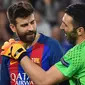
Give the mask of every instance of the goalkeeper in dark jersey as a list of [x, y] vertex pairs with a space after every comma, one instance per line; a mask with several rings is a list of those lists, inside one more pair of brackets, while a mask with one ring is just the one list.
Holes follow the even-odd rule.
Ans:
[[[54, 83], [58, 83], [68, 79], [70, 83], [70, 85], [85, 85], [85, 4], [81, 4], [77, 3], [79, 4], [73, 4], [67, 7], [65, 11], [65, 13], [63, 17], [62, 22], [60, 29], [62, 29], [65, 33], [66, 36], [68, 40], [71, 44], [75, 45], [74, 47], [67, 52], [59, 62], [52, 66], [49, 70], [45, 71], [40, 68], [40, 67], [35, 64], [29, 59], [23, 46], [15, 41], [13, 41], [13, 43], [9, 41], [10, 42], [6, 42], [9, 43], [9, 48], [7, 51], [6, 46], [7, 44], [5, 43], [2, 48], [4, 50], [1, 54], [5, 56], [10, 57], [16, 60], [20, 63], [24, 70], [36, 84], [37, 85], [53, 85]], [[22, 49], [22, 51], [17, 51], [20, 49]], [[14, 53], [9, 53], [12, 51]], [[20, 45], [19, 47], [17, 46]], [[14, 49], [11, 49], [12, 48]]]

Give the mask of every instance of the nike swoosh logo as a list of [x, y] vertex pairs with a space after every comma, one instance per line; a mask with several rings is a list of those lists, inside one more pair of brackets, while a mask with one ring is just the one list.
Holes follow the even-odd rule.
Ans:
[[17, 61], [13, 62], [10, 62], [10, 65], [12, 65], [17, 63]]

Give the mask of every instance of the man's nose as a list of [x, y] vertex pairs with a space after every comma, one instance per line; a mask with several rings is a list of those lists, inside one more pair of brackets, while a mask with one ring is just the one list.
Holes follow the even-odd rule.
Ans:
[[30, 23], [28, 26], [28, 30], [33, 30], [33, 27]]
[[61, 29], [63, 29], [63, 25], [61, 23], [60, 28]]

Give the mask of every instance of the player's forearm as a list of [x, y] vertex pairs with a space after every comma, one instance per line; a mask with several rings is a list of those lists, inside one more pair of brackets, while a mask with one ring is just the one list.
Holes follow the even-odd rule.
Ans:
[[[37, 85], [46, 85], [48, 84], [44, 82], [46, 77], [46, 72], [38, 66], [31, 61], [28, 57], [24, 57], [20, 62], [22, 67], [23, 67], [24, 71], [28, 74], [26, 75], [30, 75], [29, 76]], [[45, 83], [46, 84], [44, 84], [44, 83]]]
[[20, 63], [24, 70], [27, 74], [34, 82], [36, 85], [53, 85], [54, 83], [58, 83], [62, 80], [65, 79], [65, 78], [59, 70], [54, 66], [53, 66], [47, 71], [45, 71], [37, 65], [32, 62], [26, 55], [25, 57], [21, 59]]

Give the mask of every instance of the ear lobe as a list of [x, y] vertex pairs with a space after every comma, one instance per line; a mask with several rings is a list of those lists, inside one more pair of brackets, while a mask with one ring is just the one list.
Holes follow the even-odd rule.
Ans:
[[10, 27], [13, 32], [16, 32], [16, 27], [12, 24], [10, 24]]

